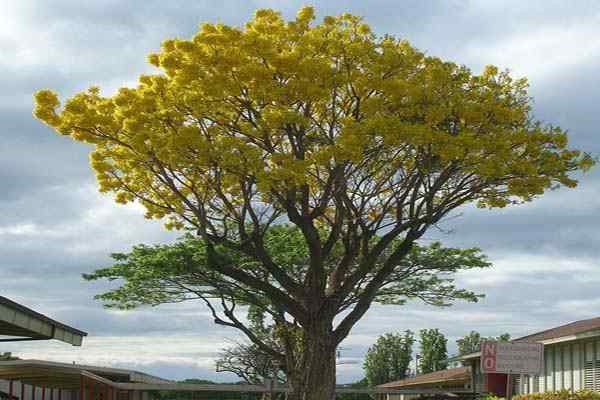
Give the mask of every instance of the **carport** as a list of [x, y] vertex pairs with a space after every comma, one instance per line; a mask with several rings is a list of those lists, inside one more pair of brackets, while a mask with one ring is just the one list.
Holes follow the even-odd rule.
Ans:
[[83, 338], [87, 333], [63, 324], [33, 310], [15, 302], [5, 297], [0, 296], [0, 342], [30, 341], [35, 340], [48, 340], [55, 339], [76, 346], [81, 346]]
[[15, 396], [21, 400], [141, 400], [133, 397], [132, 389], [123, 387], [127, 384], [168, 384], [173, 382], [139, 372], [123, 369], [74, 364], [61, 363], [37, 360], [16, 360], [0, 362], [0, 380], [4, 381], [9, 396]]

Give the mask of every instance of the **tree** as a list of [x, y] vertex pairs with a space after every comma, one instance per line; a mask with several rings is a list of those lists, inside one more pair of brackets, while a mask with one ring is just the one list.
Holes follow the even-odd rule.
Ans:
[[458, 356], [474, 353], [480, 351], [480, 345], [482, 340], [510, 341], [510, 334], [506, 333], [500, 335], [495, 337], [482, 338], [480, 334], [475, 331], [471, 331], [470, 333], [459, 339], [456, 342], [458, 349]]
[[481, 340], [481, 335], [475, 331], [471, 331], [469, 334], [457, 340], [456, 342], [458, 349], [458, 356], [469, 354], [479, 351]]
[[[83, 276], [89, 280], [105, 279], [123, 281], [121, 286], [96, 296], [108, 306], [126, 309], [146, 304], [155, 305], [193, 300], [202, 300], [211, 311], [217, 324], [236, 327], [244, 332], [250, 341], [225, 350], [217, 362], [218, 369], [235, 373], [248, 382], [259, 382], [262, 378], [276, 376], [289, 381], [290, 370], [286, 363], [281, 363], [282, 357], [302, 353], [302, 328], [296, 320], [288, 321], [278, 308], [266, 297], [214, 271], [208, 263], [206, 242], [192, 235], [184, 235], [177, 243], [151, 246], [136, 245], [130, 253], [113, 253], [114, 265]], [[384, 304], [401, 304], [410, 299], [419, 299], [429, 304], [443, 306], [456, 298], [474, 302], [480, 295], [454, 287], [451, 274], [458, 271], [491, 266], [477, 248], [467, 249], [444, 248], [437, 241], [426, 246], [414, 246], [398, 267], [397, 271], [379, 291], [374, 301]], [[300, 276], [308, 269], [306, 245], [298, 228], [290, 225], [281, 224], [272, 227], [266, 235], [267, 250], [277, 264], [284, 266], [289, 272]], [[224, 249], [220, 254], [255, 275], [261, 274], [261, 265], [244, 255]], [[236, 313], [240, 305], [248, 305], [247, 322], [243, 323]], [[336, 260], [341, 249], [334, 249], [332, 260]], [[347, 309], [359, 298], [348, 298]], [[349, 268], [357, 268], [355, 263]]]
[[[285, 374], [283, 370], [272, 355], [253, 342], [238, 343], [232, 346], [222, 349], [216, 362], [217, 372], [230, 372], [235, 374], [249, 384], [260, 384], [264, 383], [266, 379], [274, 379], [280, 382], [285, 382]], [[250, 304], [247, 318], [249, 322], [248, 327], [254, 336], [259, 338], [262, 343], [268, 343], [269, 349], [277, 349], [280, 353], [284, 351], [281, 347], [280, 343], [274, 333], [274, 326], [265, 324], [265, 313], [260, 307]]]
[[419, 331], [420, 356], [419, 365], [418, 365], [420, 373], [428, 373], [444, 369], [446, 369], [448, 356], [447, 351], [447, 340], [443, 334], [437, 329], [424, 329]]
[[[595, 162], [589, 155], [568, 147], [566, 133], [559, 128], [545, 125], [532, 117], [526, 79], [516, 79], [492, 66], [477, 75], [465, 67], [430, 56], [391, 36], [377, 37], [359, 17], [343, 14], [314, 23], [314, 9], [304, 6], [294, 20], [286, 21], [274, 10], [261, 9], [242, 27], [205, 23], [191, 39], [165, 39], [160, 50], [147, 58], [160, 71], [140, 76], [138, 86], [120, 88], [116, 94], [104, 97], [97, 86], [69, 98], [61, 109], [57, 94], [47, 89], [36, 92], [34, 115], [62, 134], [95, 147], [90, 159], [102, 192], [113, 192], [118, 203], [140, 202], [146, 209], [146, 218], [165, 219], [168, 228], [192, 230], [205, 244], [207, 267], [229, 285], [237, 284], [253, 296], [266, 297], [282, 316], [298, 325], [302, 351], [278, 355], [290, 372], [294, 398], [332, 399], [335, 385], [335, 350], [391, 281], [400, 289], [388, 290], [390, 302], [412, 289], [412, 271], [403, 271], [401, 265], [419, 239], [460, 206], [473, 202], [482, 207], [500, 207], [530, 201], [553, 187], [577, 185], [571, 173], [588, 168]], [[276, 261], [276, 254], [268, 251], [268, 238], [274, 226], [285, 221], [297, 227], [305, 244], [307, 268], [298, 271]], [[232, 320], [227, 322], [247, 333], [239, 321]], [[333, 249], [339, 249], [340, 255], [332, 260]], [[243, 253], [245, 264], [236, 263]]]
[[372, 387], [389, 382], [400, 380], [407, 377], [408, 368], [412, 358], [413, 345], [415, 340], [413, 332], [407, 330], [404, 334], [396, 333], [387, 333], [379, 337], [374, 345], [370, 347], [366, 355], [363, 366], [368, 383]]

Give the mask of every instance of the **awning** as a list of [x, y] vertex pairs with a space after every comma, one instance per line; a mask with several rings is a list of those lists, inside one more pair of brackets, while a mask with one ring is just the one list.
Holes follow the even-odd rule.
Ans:
[[12, 341], [35, 340], [43, 340], [56, 339], [75, 346], [80, 346], [84, 337], [88, 334], [54, 320], [13, 301], [4, 297], [0, 296], [0, 336], [10, 337], [12, 338], [0, 338], [0, 342]]
[[79, 388], [82, 378], [115, 388], [119, 388], [122, 383], [169, 384], [171, 381], [136, 371], [123, 369], [75, 364], [62, 363], [38, 360], [15, 360], [0, 362], [0, 379], [18, 381], [24, 384], [40, 387], [71, 389]]

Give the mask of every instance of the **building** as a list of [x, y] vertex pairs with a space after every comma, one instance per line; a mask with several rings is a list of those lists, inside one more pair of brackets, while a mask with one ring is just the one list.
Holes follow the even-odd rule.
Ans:
[[[520, 394], [559, 390], [563, 389], [576, 391], [581, 389], [600, 390], [600, 318], [593, 318], [574, 322], [515, 339], [513, 342], [535, 342], [542, 343], [544, 348], [544, 369], [542, 374], [538, 376], [518, 375], [512, 377], [512, 394]], [[460, 359], [471, 366], [471, 380], [476, 383], [472, 386], [474, 391], [479, 393], [488, 392], [503, 396], [506, 394], [507, 380], [507, 374], [483, 374], [480, 367], [480, 352], [464, 355]]]
[[[446, 397], [455, 397], [459, 395], [472, 393], [471, 382], [471, 372], [469, 367], [460, 367], [437, 371], [431, 373], [423, 374], [401, 380], [380, 385], [376, 388], [383, 389], [390, 389], [397, 390], [399, 394], [389, 393], [381, 397], [384, 400], [408, 400], [419, 397], [433, 396], [437, 398]], [[414, 394], [407, 394], [410, 390]]]
[[53, 362], [37, 360], [14, 360], [0, 362], [0, 390], [21, 400], [125, 400], [144, 400], [147, 396], [133, 397], [133, 387], [127, 385], [135, 384], [169, 384], [171, 381], [133, 370]]
[[[74, 346], [81, 346], [83, 339], [88, 334], [84, 332], [59, 322], [11, 300], [5, 297], [0, 296], [0, 342], [13, 342], [47, 340], [58, 340]], [[28, 382], [47, 378], [40, 368], [34, 368], [27, 373], [19, 374], [19, 380], [15, 382], [11, 377], [15, 372], [16, 366], [24, 363], [24, 361], [12, 356], [11, 353], [1, 353], [0, 358], [0, 369], [9, 375], [0, 375], [0, 379], [8, 377], [8, 380], [0, 380], [0, 399], [5, 400], [12, 400], [23, 399], [28, 389], [31, 400], [41, 399], [45, 400], [46, 391], [45, 386], [36, 388], [36, 384], [27, 384]], [[56, 383], [52, 381], [43, 383], [51, 388], [55, 387]], [[58, 394], [58, 400], [62, 400], [63, 394], [59, 389]], [[50, 388], [51, 400], [54, 392]]]
[[[544, 354], [542, 375], [512, 375], [509, 383], [507, 374], [497, 373], [483, 373], [480, 364], [481, 353], [477, 352], [452, 359], [451, 361], [462, 361], [465, 367], [448, 369], [378, 386], [378, 388], [398, 390], [398, 394], [388, 394], [381, 399], [390, 400], [409, 400], [416, 397], [426, 397], [434, 394], [438, 397], [444, 394], [463, 396], [468, 392], [472, 395], [483, 393], [492, 393], [499, 396], [506, 396], [506, 388], [510, 386], [512, 394], [523, 394], [548, 391], [563, 390], [575, 391], [585, 389], [600, 391], [600, 317], [570, 323], [514, 339], [513, 342], [534, 342], [543, 344]], [[408, 394], [407, 390], [414, 392]]]
[[81, 346], [83, 338], [88, 334], [66, 325], [30, 309], [7, 298], [0, 296], [0, 342], [9, 342], [39, 340], [48, 340], [55, 339], [76, 346]]

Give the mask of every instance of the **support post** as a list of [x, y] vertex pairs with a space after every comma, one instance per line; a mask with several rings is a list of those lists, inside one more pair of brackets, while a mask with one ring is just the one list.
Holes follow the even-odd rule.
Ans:
[[36, 400], [36, 387], [35, 385], [31, 385], [32, 390], [31, 394], [31, 398], [32, 400]]
[[89, 384], [91, 385], [88, 385], [88, 394], [87, 392], [88, 398], [85, 400], [92, 400], [94, 399], [94, 395], [93, 390], [94, 389], [93, 384]]
[[25, 384], [21, 382], [21, 383], [20, 400], [24, 400], [25, 399], [24, 395], [25, 397]]
[[84, 400], [84, 382], [85, 384], [83, 375], [81, 375], [80, 378], [79, 399], [77, 400]]
[[507, 375], [506, 390], [505, 396], [506, 400], [511, 400], [512, 394], [511, 375], [510, 370]]
[[11, 380], [9, 380], [9, 400], [12, 400], [13, 394], [13, 381]]
[[45, 389], [46, 389], [45, 387], [41, 387], [41, 400], [45, 400]]

